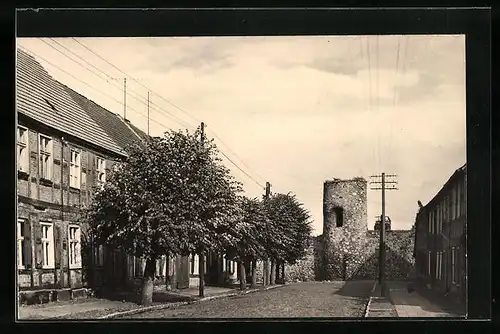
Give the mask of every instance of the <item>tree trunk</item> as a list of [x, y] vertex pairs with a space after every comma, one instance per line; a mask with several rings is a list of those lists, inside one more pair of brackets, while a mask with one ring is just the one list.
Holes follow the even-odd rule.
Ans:
[[263, 262], [263, 285], [266, 286], [268, 285], [269, 273], [268, 258], [265, 258]]
[[240, 290], [245, 290], [246, 288], [246, 274], [245, 265], [244, 261], [240, 260], [239, 262], [240, 266]]
[[166, 291], [171, 290], [170, 270], [170, 258], [169, 253], [166, 254], [165, 273], [165, 279]]
[[205, 267], [205, 257], [203, 252], [200, 252], [199, 257], [199, 297], [203, 298], [204, 296], [204, 291]]
[[282, 267], [282, 284], [285, 284], [286, 283], [285, 274], [285, 263], [283, 260]]
[[256, 274], [256, 270], [257, 262], [254, 258], [251, 263], [251, 273], [252, 277], [251, 288], [256, 288], [257, 284], [256, 280], [257, 280]]
[[271, 259], [271, 264], [270, 281], [270, 285], [275, 285], [276, 271], [276, 261], [275, 259]]
[[154, 277], [156, 270], [156, 260], [150, 258], [146, 260], [146, 264], [144, 272], [142, 289], [141, 296], [141, 305], [148, 306], [152, 304], [153, 298], [153, 287]]

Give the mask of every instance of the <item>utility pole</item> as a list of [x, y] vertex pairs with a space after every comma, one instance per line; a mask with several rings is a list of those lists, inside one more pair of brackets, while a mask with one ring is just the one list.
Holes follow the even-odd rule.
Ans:
[[[199, 297], [203, 298], [204, 297], [204, 293], [205, 265], [205, 258], [204, 249], [201, 249], [199, 256]], [[204, 144], [204, 136], [205, 126], [204, 122], [201, 122], [201, 136], [200, 140], [201, 148], [203, 148]]]
[[124, 118], [126, 121], [126, 78], [124, 78]]
[[[150, 93], [148, 90], [147, 101], [147, 131], [148, 137], [150, 134], [150, 107], [149, 109], [150, 103]], [[202, 141], [203, 143], [203, 138]]]
[[[264, 270], [263, 285], [265, 286], [270, 284], [270, 277], [269, 264], [269, 260], [266, 256], [266, 258], [264, 262]], [[269, 182], [266, 182], [265, 195], [265, 201], [267, 201], [269, 199], [270, 195], [270, 190], [271, 186]], [[268, 228], [267, 221], [266, 224], [266, 232], [269, 233]]]
[[385, 190], [397, 190], [395, 184], [397, 184], [397, 180], [388, 180], [385, 178], [395, 178], [397, 175], [386, 175], [385, 173], [381, 173], [381, 175], [370, 176], [375, 179], [370, 182], [372, 184], [378, 184], [381, 186], [370, 188], [373, 190], [381, 190], [382, 196], [381, 220], [380, 225], [380, 232], [379, 255], [379, 282], [381, 289], [381, 297], [385, 297], [386, 293], [385, 274], [386, 255], [385, 238]]

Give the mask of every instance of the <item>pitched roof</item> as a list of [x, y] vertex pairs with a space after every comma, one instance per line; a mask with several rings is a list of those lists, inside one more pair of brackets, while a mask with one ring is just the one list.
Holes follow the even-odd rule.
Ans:
[[23, 51], [18, 49], [17, 54], [17, 64], [16, 93], [17, 111], [31, 118], [58, 130], [123, 156], [127, 155], [125, 150], [128, 145], [139, 142], [149, 136], [131, 124], [126, 122], [119, 116], [111, 112], [54, 79], [50, 75], [34, 57]]
[[148, 137], [142, 131], [134, 126], [134, 128], [119, 116], [111, 112], [68, 87], [64, 86], [65, 90], [92, 119], [96, 123], [124, 150], [129, 146], [140, 142]]

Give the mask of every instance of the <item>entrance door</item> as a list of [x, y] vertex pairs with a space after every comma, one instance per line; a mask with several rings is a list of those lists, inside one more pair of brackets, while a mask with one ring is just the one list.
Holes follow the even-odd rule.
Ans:
[[180, 289], [184, 289], [189, 287], [189, 274], [190, 270], [189, 261], [189, 257], [187, 256], [183, 256], [181, 257], [180, 258], [179, 269], [177, 275], [177, 287]]

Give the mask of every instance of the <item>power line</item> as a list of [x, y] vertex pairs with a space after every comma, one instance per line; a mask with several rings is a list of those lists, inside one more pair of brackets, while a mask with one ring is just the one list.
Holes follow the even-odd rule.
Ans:
[[[184, 113], [190, 117], [194, 120], [198, 122], [202, 121], [198, 119], [190, 114], [186, 111], [171, 102], [159, 94], [155, 92], [148, 87], [147, 87], [143, 84], [133, 79], [135, 81], [140, 85], [150, 91], [175, 108]], [[128, 74], [98, 54], [81, 42], [76, 39], [76, 38], [72, 37], [72, 39], [92, 53], [113, 67], [125, 75], [128, 76]]]
[[251, 176], [242, 169], [235, 163], [222, 151], [219, 152], [230, 162], [244, 174], [254, 182], [258, 185], [263, 188], [265, 188], [264, 186], [257, 181]]
[[[109, 95], [106, 94], [100, 91], [66, 71], [42, 57], [38, 55], [37, 56], [41, 59], [80, 82], [106, 96], [121, 104], [122, 102]], [[74, 62], [78, 64], [103, 80], [102, 76], [101, 76], [67, 55], [52, 45], [42, 40], [46, 44]], [[256, 180], [247, 173], [239, 166], [235, 163], [223, 152], [221, 152], [228, 160], [253, 181], [262, 187]], [[154, 122], [168, 129], [171, 129], [169, 127], [139, 112], [135, 108], [128, 107], [129, 109], [134, 111], [149, 120], [150, 119]], [[248, 166], [212, 131], [212, 132], [223, 144], [232, 153], [239, 158], [244, 165], [250, 170]], [[118, 70], [125, 75], [130, 77], [129, 75], [121, 70], [110, 62], [96, 54], [99, 57]], [[192, 126], [179, 119], [178, 123], [188, 128], [192, 128]], [[152, 106], [162, 108], [153, 102], [150, 102], [149, 107], [154, 110], [160, 111]], [[106, 75], [108, 78], [115, 79], [103, 71], [95, 66], [89, 63], [90, 65]], [[135, 98], [140, 102], [148, 106], [148, 102], [144, 103], [141, 99]], [[134, 78], [131, 79], [135, 81], [144, 87], [148, 88], [143, 85]], [[69, 51], [74, 54], [79, 58], [82, 59], [82, 58], [71, 51]], [[94, 52], [82, 44], [85, 47], [90, 51], [95, 54]], [[177, 117], [167, 112], [170, 115], [175, 118]], [[27, 50], [31, 53], [37, 55], [30, 50]], [[144, 98], [143, 97], [136, 93], [140, 98]], [[105, 78], [104, 80], [109, 83]], [[263, 179], [260, 175], [259, 178]], [[121, 90], [125, 92], [125, 89]], [[88, 63], [85, 59], [84, 61]], [[79, 42], [75, 39], [79, 44]]]
[[[122, 104], [122, 102], [111, 96], [102, 92], [91, 85], [87, 83], [76, 77], [67, 71], [63, 70], [63, 69], [44, 58], [27, 48], [23, 46], [19, 46], [20, 48], [25, 50], [26, 52], [30, 53], [35, 56], [64, 73], [68, 75], [74, 79], [84, 84], [90, 88], [111, 99], [121, 104]], [[170, 129], [169, 127], [162, 123], [153, 119], [150, 119], [161, 126], [165, 128]], [[135, 109], [133, 108], [129, 108], [132, 110], [136, 112], [140, 115], [144, 117], [148, 117], [143, 114], [139, 112]]]
[[[60, 53], [64, 56], [78, 64], [100, 78], [111, 84], [111, 82], [82, 64], [78, 62], [52, 45], [47, 42], [44, 39], [38, 38], [43, 42], [52, 48]], [[83, 61], [105, 75], [112, 80], [114, 80], [117, 78], [112, 77], [102, 70], [92, 64], [74, 52], [70, 50], [58, 42], [51, 38], [51, 40]], [[188, 128], [191, 128], [191, 125], [189, 125], [172, 114], [162, 108], [158, 106], [161, 110], [165, 111], [165, 116], [171, 118], [175, 122], [179, 124]], [[143, 96], [133, 90], [132, 91], [129, 87], [127, 95], [131, 95], [134, 99], [147, 106], [146, 100]], [[125, 89], [119, 86], [112, 84], [112, 85], [120, 90], [125, 92]], [[163, 113], [155, 108], [151, 108], [161, 114]], [[132, 80], [137, 81], [137, 78]], [[131, 91], [134, 95], [130, 94]]]
[[[368, 62], [369, 80], [368, 79], [369, 87], [369, 106], [370, 114], [373, 110], [372, 86], [371, 79], [372, 81], [371, 69], [370, 50], [369, 36], [366, 37], [366, 38]], [[375, 156], [375, 145], [372, 145], [372, 160], [375, 164], [376, 157]]]
[[[135, 81], [140, 85], [156, 95], [166, 102], [185, 114], [189, 116], [196, 121], [200, 122], [202, 121], [193, 116], [183, 109], [174, 104], [159, 94], [155, 92], [143, 84], [133, 78], [131, 79]], [[128, 74], [95, 52], [84, 44], [73, 37], [72, 39], [89, 51], [119, 71], [124, 75], [129, 76]], [[232, 163], [246, 175], [251, 178], [255, 182], [256, 182], [250, 175], [245, 172], [236, 164], [226, 156], [224, 152], [220, 152]], [[220, 140], [213, 131], [211, 132]], [[228, 146], [224, 144], [229, 150], [230, 150]], [[150, 104], [155, 105], [154, 102]], [[261, 185], [257, 182], [261, 186]]]
[[260, 175], [251, 169], [236, 153], [229, 148], [219, 136], [212, 131], [210, 132], [225, 146], [228, 151], [232, 153], [235, 157], [239, 159], [239, 160], [248, 170], [253, 172], [258, 178], [265, 182], [265, 179]]
[[[399, 64], [400, 52], [401, 36], [398, 36], [398, 40], [396, 56], [396, 62], [395, 71], [394, 82], [393, 103], [393, 111], [395, 111], [397, 93], [398, 77]], [[393, 126], [392, 117], [391, 120], [389, 124], [389, 136], [388, 161], [390, 165], [392, 162], [392, 136]]]

